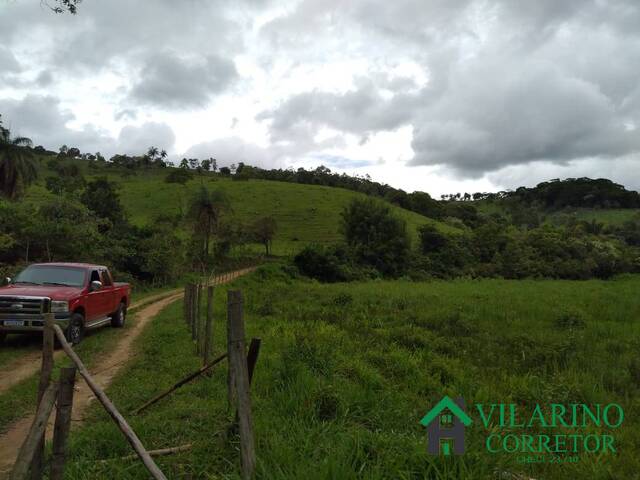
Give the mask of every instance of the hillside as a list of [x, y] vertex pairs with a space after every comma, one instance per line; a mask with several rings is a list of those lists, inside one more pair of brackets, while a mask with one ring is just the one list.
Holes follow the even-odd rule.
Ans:
[[[230, 200], [234, 217], [243, 224], [262, 216], [271, 215], [276, 219], [278, 230], [272, 247], [276, 255], [287, 255], [297, 252], [304, 244], [337, 242], [342, 237], [339, 231], [340, 213], [343, 207], [354, 198], [364, 197], [364, 194], [343, 189], [316, 185], [306, 185], [264, 180], [254, 180], [236, 181], [209, 173], [198, 175], [184, 185], [164, 182], [169, 169], [153, 169], [133, 172], [117, 168], [88, 168], [87, 162], [79, 160], [66, 160], [80, 167], [87, 180], [100, 176], [105, 176], [119, 184], [121, 200], [130, 220], [138, 226], [143, 226], [161, 215], [175, 215], [186, 210], [188, 198], [203, 185], [210, 189], [218, 189], [226, 193]], [[417, 238], [417, 230], [420, 225], [430, 222], [443, 232], [452, 233], [458, 230], [446, 224], [390, 204], [393, 211], [405, 220], [413, 238]], [[46, 160], [41, 160], [42, 170], [38, 182], [29, 189], [26, 201], [37, 204], [48, 201], [53, 195], [44, 188], [46, 177], [54, 173], [46, 167]]]

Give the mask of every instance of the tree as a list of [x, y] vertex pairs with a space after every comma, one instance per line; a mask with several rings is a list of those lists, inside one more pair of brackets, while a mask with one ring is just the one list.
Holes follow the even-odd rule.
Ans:
[[170, 173], [165, 177], [165, 182], [170, 183], [175, 183], [184, 184], [189, 181], [192, 177], [192, 173], [185, 169], [180, 168], [178, 169], [172, 169]]
[[81, 196], [81, 201], [87, 208], [95, 213], [98, 217], [110, 220], [114, 225], [124, 221], [125, 217], [124, 210], [120, 202], [116, 184], [113, 182], [109, 181], [107, 177], [100, 177], [88, 183], [85, 190]]
[[405, 221], [395, 216], [387, 205], [379, 201], [367, 198], [353, 200], [342, 212], [342, 230], [347, 244], [353, 251], [357, 261], [375, 268], [381, 273], [389, 275], [397, 275], [402, 273], [407, 265], [410, 249], [410, 240], [408, 235]]
[[277, 229], [277, 224], [274, 218], [270, 216], [266, 216], [257, 219], [251, 226], [250, 230], [253, 238], [264, 246], [266, 255], [269, 256], [271, 252], [271, 245]]
[[9, 129], [5, 128], [0, 125], [0, 193], [7, 198], [11, 200], [17, 199], [27, 186], [28, 187], [37, 177], [37, 171], [31, 150], [25, 147], [29, 147], [33, 144], [30, 139], [25, 137], [12, 137]]
[[191, 199], [187, 216], [191, 222], [193, 227], [194, 233], [201, 238], [202, 251], [205, 259], [208, 258], [211, 238], [218, 230], [220, 224], [220, 220], [224, 212], [230, 209], [229, 201], [224, 193], [216, 190], [210, 191], [203, 186]]
[[231, 175], [231, 171], [229, 167], [221, 167], [219, 170], [220, 174], [224, 176], [227, 176]]
[[180, 163], [179, 167], [182, 169], [188, 169], [189, 167], [189, 163], [187, 159], [185, 158], [183, 158]]
[[448, 240], [446, 235], [442, 234], [433, 224], [425, 224], [419, 228], [419, 234], [421, 250], [424, 254], [428, 254], [432, 252], [436, 252], [446, 246]]

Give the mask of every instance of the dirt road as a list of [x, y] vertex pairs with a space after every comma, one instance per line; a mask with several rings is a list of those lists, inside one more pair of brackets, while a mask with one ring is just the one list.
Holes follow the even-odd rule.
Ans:
[[[135, 314], [133, 327], [125, 330], [115, 346], [91, 372], [96, 382], [105, 390], [112, 380], [123, 367], [132, 355], [134, 341], [157, 314], [170, 304], [181, 298], [183, 294], [182, 290], [177, 290], [172, 292], [160, 294], [154, 298], [148, 298], [141, 301], [145, 306]], [[14, 423], [0, 438], [0, 479], [10, 471], [19, 449], [28, 432], [34, 417], [29, 416]], [[79, 376], [74, 396], [73, 415], [73, 424], [76, 428], [82, 420], [86, 409], [95, 397], [83, 380]], [[25, 363], [16, 370], [0, 372], [0, 382], [4, 382], [3, 377], [13, 385], [37, 372], [40, 367], [40, 353], [36, 352], [36, 356], [29, 355], [27, 360], [20, 359]], [[215, 279], [214, 284], [225, 283], [254, 270], [250, 268], [237, 271]], [[54, 415], [52, 415], [47, 433], [47, 439], [51, 438]], [[57, 351], [56, 358], [65, 354], [61, 351]]]
[[[4, 393], [20, 382], [38, 372], [40, 368], [41, 358], [41, 353], [38, 348], [40, 344], [34, 346], [34, 350], [23, 355], [3, 367], [0, 373], [0, 394]], [[166, 297], [177, 294], [181, 290], [173, 290], [148, 297], [141, 300], [130, 305], [129, 310], [132, 310]], [[55, 351], [55, 359], [65, 354], [61, 351]]]

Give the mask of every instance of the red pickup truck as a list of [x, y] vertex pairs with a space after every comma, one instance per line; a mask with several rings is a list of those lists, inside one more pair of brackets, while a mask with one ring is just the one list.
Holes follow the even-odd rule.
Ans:
[[54, 313], [55, 321], [65, 332], [68, 341], [73, 344], [80, 343], [86, 329], [96, 328], [108, 323], [115, 327], [123, 327], [130, 300], [130, 285], [114, 282], [111, 274], [105, 266], [79, 263], [43, 263], [28, 266], [13, 279], [7, 279], [8, 285], [0, 289], [0, 339], [11, 333], [25, 333], [43, 331], [44, 313]]

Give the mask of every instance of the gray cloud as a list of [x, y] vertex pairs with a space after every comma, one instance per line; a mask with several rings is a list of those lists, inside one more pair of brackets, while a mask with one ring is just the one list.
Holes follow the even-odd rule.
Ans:
[[[272, 137], [276, 140], [293, 140], [301, 136], [308, 140], [316, 134], [320, 127], [327, 127], [354, 134], [363, 135], [382, 130], [392, 130], [409, 122], [420, 94], [400, 92], [388, 99], [382, 96], [380, 90], [370, 81], [362, 81], [357, 89], [341, 94], [318, 91], [308, 92], [293, 96], [272, 110], [263, 112], [257, 116], [257, 120], [269, 120]], [[385, 86], [416, 87], [413, 82], [385, 82]]]
[[130, 98], [138, 103], [147, 104], [176, 109], [201, 108], [206, 106], [211, 96], [221, 92], [228, 87], [237, 76], [235, 65], [229, 60], [214, 55], [192, 58], [186, 58], [179, 56], [172, 52], [167, 52], [163, 54], [154, 55], [147, 59], [140, 75], [140, 80], [133, 88], [130, 94]]
[[0, 46], [0, 74], [20, 72], [21, 70], [20, 65], [12, 52], [8, 49], [4, 47]]
[[232, 164], [241, 162], [255, 166], [259, 166], [263, 168], [278, 168], [284, 166], [272, 149], [265, 149], [253, 144], [249, 143], [238, 137], [229, 137], [201, 143], [191, 146], [181, 157], [206, 159], [212, 157], [216, 159], [219, 166], [227, 166]]
[[561, 165], [585, 158], [598, 159], [601, 165], [621, 157], [630, 158], [640, 150], [640, 134], [629, 126], [640, 127], [640, 30], [629, 30], [629, 18], [640, 19], [640, 4], [628, 0], [516, 2], [509, 0], [443, 2], [438, 0], [385, 2], [355, 0], [346, 5], [341, 2], [317, 2], [303, 0], [293, 12], [264, 26], [263, 35], [278, 49], [292, 48], [283, 39], [299, 46], [296, 58], [301, 58], [318, 43], [332, 45], [329, 37], [355, 30], [354, 43], [344, 46], [351, 54], [383, 63], [379, 56], [405, 58], [407, 54], [428, 72], [429, 82], [424, 89], [403, 94], [401, 82], [395, 86], [401, 91], [391, 98], [380, 93], [388, 85], [373, 68], [368, 82], [345, 94], [315, 91], [294, 95], [275, 108], [260, 115], [258, 120], [268, 120], [272, 138], [297, 142], [304, 148], [314, 147], [309, 141], [323, 126], [363, 135], [411, 124], [414, 131], [412, 165], [440, 165], [462, 176], [477, 177], [510, 165], [521, 165], [539, 161]]
[[[326, 63], [341, 62], [366, 66], [353, 69], [360, 76], [349, 91], [325, 90], [312, 81], [301, 91], [298, 84], [289, 98], [261, 99], [262, 111], [256, 118], [266, 124], [272, 145], [263, 150], [246, 139], [226, 138], [192, 147], [195, 156], [217, 155], [216, 150], [233, 159], [254, 157], [266, 165], [306, 156], [320, 157], [332, 148], [344, 146], [344, 133], [360, 136], [362, 143], [378, 132], [413, 126], [413, 165], [437, 165], [460, 176], [476, 177], [531, 165], [550, 165], [560, 171], [586, 161], [594, 173], [599, 168], [604, 176], [614, 163], [629, 166], [638, 161], [640, 116], [640, 2], [633, 0], [393, 0], [301, 0], [294, 4], [272, 0], [207, 0], [135, 2], [123, 0], [83, 2], [79, 16], [55, 16], [32, 0], [4, 4], [0, 22], [0, 77], [4, 91], [23, 100], [0, 100], [0, 113], [21, 133], [54, 148], [63, 143], [110, 152], [121, 148], [136, 154], [152, 143], [171, 149], [176, 138], [168, 125], [155, 123], [124, 127], [117, 138], [90, 124], [71, 130], [74, 113], [63, 108], [54, 94], [68, 95], [70, 82], [96, 80], [109, 90], [109, 80], [117, 79], [112, 90], [98, 93], [112, 98], [89, 103], [114, 105], [110, 114], [119, 122], [149, 119], [142, 111], [199, 109], [206, 106], [214, 96], [229, 93], [239, 77], [233, 59], [248, 72], [258, 68], [256, 78], [293, 78], [301, 72], [307, 82], [309, 72], [321, 72]], [[422, 70], [428, 80], [425, 84], [410, 76], [391, 76], [388, 70], [409, 63]], [[339, 134], [317, 143], [315, 137], [326, 126]], [[245, 127], [252, 123], [240, 111], [232, 124]], [[256, 21], [272, 18], [256, 32]], [[245, 90], [233, 88], [235, 95], [252, 87], [248, 78]], [[73, 99], [65, 97], [65, 105], [73, 105]]]
[[3, 114], [3, 122], [15, 135], [26, 136], [33, 139], [34, 143], [43, 145], [47, 148], [55, 151], [63, 144], [77, 147], [84, 152], [99, 152], [108, 157], [116, 153], [141, 154], [151, 145], [171, 151], [175, 142], [175, 136], [171, 128], [163, 123], [148, 122], [138, 126], [129, 125], [122, 128], [117, 138], [91, 124], [84, 125], [79, 129], [72, 129], [66, 125], [76, 118], [72, 112], [61, 107], [60, 102], [57, 98], [50, 96], [28, 95], [20, 100], [0, 100], [0, 110]]
[[117, 142], [118, 153], [133, 154], [143, 154], [149, 146], [153, 146], [170, 151], [172, 150], [175, 142], [175, 134], [169, 126], [163, 123], [148, 122], [138, 126], [125, 126], [120, 132]]

